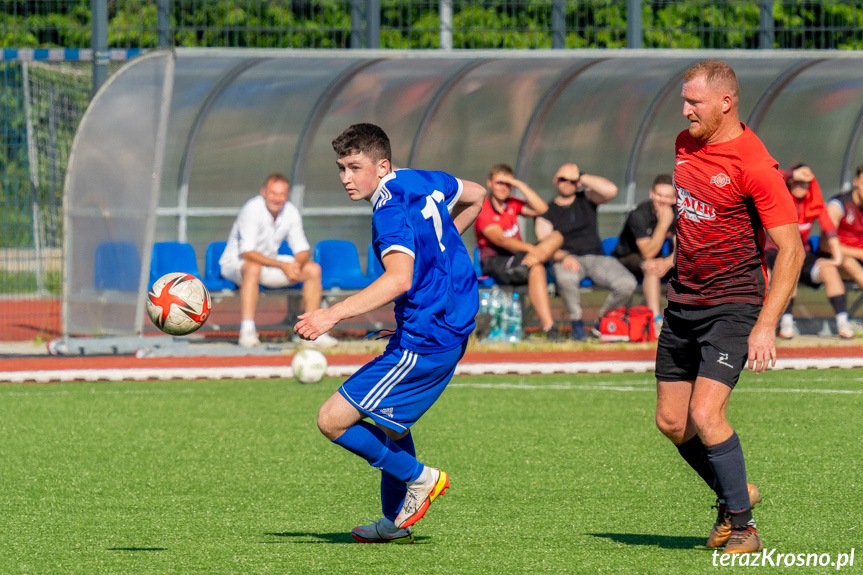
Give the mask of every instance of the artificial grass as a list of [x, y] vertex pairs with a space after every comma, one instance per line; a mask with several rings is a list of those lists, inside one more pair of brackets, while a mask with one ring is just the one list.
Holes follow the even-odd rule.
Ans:
[[[379, 516], [378, 471], [324, 439], [314, 426], [317, 408], [340, 384], [334, 379], [313, 386], [278, 380], [24, 385], [0, 386], [2, 414], [0, 443], [0, 573], [238, 573], [704, 573], [714, 571], [712, 551], [702, 547], [714, 519], [713, 496], [653, 425], [654, 394], [651, 374], [458, 377], [414, 430], [420, 460], [448, 471], [453, 485], [415, 528], [416, 545], [358, 545], [349, 536], [350, 527]], [[743, 443], [750, 481], [759, 485], [765, 500], [753, 510], [766, 548], [789, 553], [847, 553], [860, 543], [862, 514], [859, 415], [863, 402], [859, 370], [773, 372], [760, 377], [745, 373], [727, 412]], [[834, 572], [836, 567], [794, 567], [794, 572]], [[846, 570], [861, 569], [862, 552]]]

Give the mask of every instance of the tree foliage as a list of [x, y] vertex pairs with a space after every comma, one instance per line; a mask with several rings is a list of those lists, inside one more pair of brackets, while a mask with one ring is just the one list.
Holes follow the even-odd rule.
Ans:
[[[343, 48], [350, 47], [352, 0], [172, 0], [169, 20], [172, 45], [186, 47]], [[757, 48], [759, 39], [760, 3], [740, 0], [655, 0], [642, 2], [642, 45], [655, 48]], [[453, 40], [455, 48], [500, 48], [543, 49], [551, 47], [551, 0], [454, 0], [453, 5]], [[776, 0], [773, 11], [777, 48], [830, 49], [860, 49], [863, 24], [863, 6], [858, 2], [830, 0]], [[4, 0], [4, 13], [0, 15], [0, 44], [5, 47], [90, 47], [90, 0], [39, 2], [35, 0]], [[564, 0], [566, 47], [615, 48], [626, 46], [627, 3], [622, 0]], [[385, 48], [424, 49], [438, 48], [440, 19], [436, 0], [380, 0], [380, 46]], [[157, 2], [150, 0], [111, 0], [108, 5], [109, 46], [116, 47], [152, 48], [157, 45]], [[367, 2], [360, 0], [357, 5], [364, 11]]]

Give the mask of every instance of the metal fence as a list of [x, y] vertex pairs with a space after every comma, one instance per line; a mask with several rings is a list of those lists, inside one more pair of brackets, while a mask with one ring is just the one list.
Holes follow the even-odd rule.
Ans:
[[5, 47], [40, 47], [91, 48], [93, 25], [102, 18], [107, 24], [107, 45], [118, 48], [153, 48], [158, 46], [241, 47], [448, 49], [505, 48], [537, 49], [550, 48], [703, 48], [858, 49], [863, 47], [863, 0], [832, 1], [782, 0], [325, 0], [296, 1], [280, 0], [121, 0], [93, 2], [96, 18], [92, 17], [90, 0], [3, 0], [0, 42]]

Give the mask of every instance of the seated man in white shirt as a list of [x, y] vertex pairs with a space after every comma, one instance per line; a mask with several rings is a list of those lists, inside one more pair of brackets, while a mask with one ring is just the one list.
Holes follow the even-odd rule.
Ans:
[[[302, 294], [305, 312], [319, 309], [321, 300], [321, 270], [318, 264], [309, 260], [310, 247], [303, 229], [301, 217], [297, 208], [288, 201], [290, 184], [283, 174], [275, 173], [268, 176], [259, 195], [252, 198], [243, 205], [233, 225], [220, 262], [223, 277], [240, 285], [241, 303], [241, 322], [239, 345], [243, 347], [253, 347], [260, 344], [255, 324], [255, 311], [258, 299], [260, 285], [278, 289], [303, 282]], [[338, 343], [335, 338], [326, 334], [313, 341], [319, 346], [327, 347]], [[294, 255], [288, 256], [279, 254], [278, 249], [285, 239]]]

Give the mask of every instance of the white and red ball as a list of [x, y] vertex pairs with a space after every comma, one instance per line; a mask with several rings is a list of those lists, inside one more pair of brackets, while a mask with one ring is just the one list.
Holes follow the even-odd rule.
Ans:
[[154, 325], [162, 331], [171, 335], [187, 335], [197, 330], [206, 322], [212, 307], [209, 293], [201, 280], [191, 274], [181, 272], [167, 273], [156, 281], [148, 293], [147, 306], [147, 312]]

